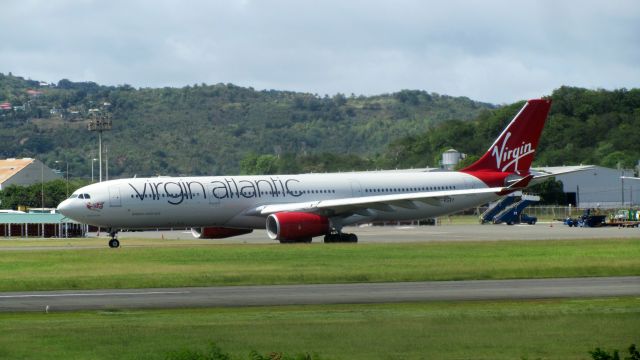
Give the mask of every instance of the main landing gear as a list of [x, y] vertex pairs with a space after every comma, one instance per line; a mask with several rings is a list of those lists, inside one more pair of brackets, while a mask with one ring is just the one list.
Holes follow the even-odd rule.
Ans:
[[110, 248], [118, 248], [120, 245], [119, 241], [117, 238], [117, 231], [113, 230], [111, 230], [110, 229], [109, 234], [111, 237], [111, 239], [108, 244]]
[[324, 241], [326, 243], [335, 243], [339, 242], [350, 243], [357, 243], [358, 239], [356, 235], [351, 233], [333, 232], [326, 235], [325, 234]]

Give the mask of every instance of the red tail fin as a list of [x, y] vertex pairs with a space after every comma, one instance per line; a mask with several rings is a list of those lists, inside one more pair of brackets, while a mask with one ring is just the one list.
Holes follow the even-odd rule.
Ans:
[[468, 173], [485, 172], [516, 173], [524, 176], [529, 173], [529, 169], [533, 160], [540, 136], [551, 105], [551, 100], [541, 99], [535, 99], [528, 101], [486, 152], [479, 160], [460, 171]]

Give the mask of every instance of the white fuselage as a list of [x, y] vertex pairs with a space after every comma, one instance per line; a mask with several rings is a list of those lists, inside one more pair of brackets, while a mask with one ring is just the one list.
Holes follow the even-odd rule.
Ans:
[[[77, 190], [72, 197], [59, 204], [64, 214], [81, 222], [97, 226], [116, 228], [136, 228], [200, 227], [215, 226], [237, 228], [265, 228], [265, 217], [254, 210], [261, 206], [408, 193], [487, 188], [485, 184], [474, 176], [457, 172], [391, 171], [260, 176], [186, 177], [165, 177], [122, 179], [93, 184]], [[436, 217], [482, 204], [499, 197], [493, 193], [440, 197], [430, 202], [416, 202], [412, 207], [388, 206], [380, 208], [372, 207], [363, 214], [355, 214], [341, 220], [341, 226], [363, 221], [409, 220]]]

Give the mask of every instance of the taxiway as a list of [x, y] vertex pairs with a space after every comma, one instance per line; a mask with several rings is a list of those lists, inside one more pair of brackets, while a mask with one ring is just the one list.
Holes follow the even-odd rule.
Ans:
[[141, 309], [197, 307], [290, 305], [370, 303], [475, 300], [529, 299], [629, 296], [640, 296], [640, 276], [626, 277], [493, 280], [380, 283], [249, 286], [147, 289], [124, 289], [72, 291], [20, 292], [0, 293], [0, 311], [40, 311], [44, 312], [82, 310], [113, 309]]

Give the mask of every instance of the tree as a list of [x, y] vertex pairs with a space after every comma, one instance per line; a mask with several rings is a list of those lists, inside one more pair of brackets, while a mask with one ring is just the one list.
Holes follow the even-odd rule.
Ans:
[[[37, 183], [28, 186], [10, 185], [4, 188], [0, 192], [0, 207], [7, 209], [12, 209], [17, 210], [19, 206], [24, 206], [34, 208], [38, 208], [42, 207], [43, 183]], [[66, 191], [67, 185], [65, 180], [59, 179], [44, 183], [44, 208], [55, 208], [61, 202], [67, 198]], [[74, 180], [69, 183], [69, 192], [71, 193], [79, 188], [88, 184], [88, 181], [78, 180]]]
[[567, 197], [563, 190], [563, 183], [552, 178], [548, 178], [543, 182], [530, 187], [528, 191], [539, 194], [541, 198], [540, 204], [551, 205], [567, 205]]

